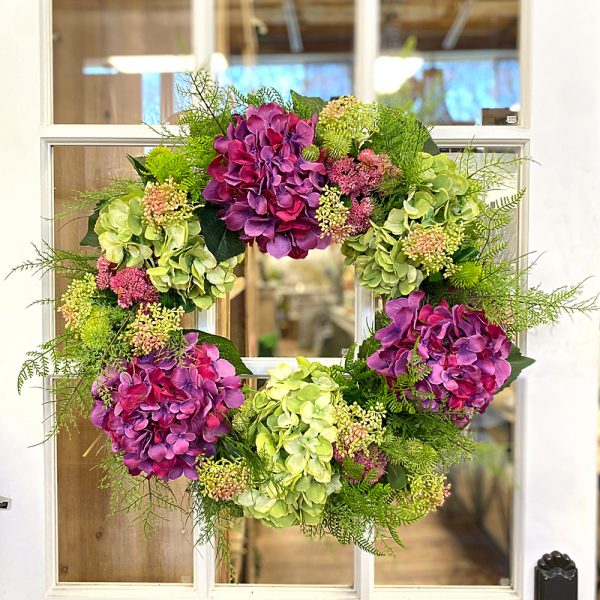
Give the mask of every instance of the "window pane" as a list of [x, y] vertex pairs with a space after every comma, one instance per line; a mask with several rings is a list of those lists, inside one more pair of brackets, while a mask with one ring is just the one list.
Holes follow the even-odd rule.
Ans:
[[[105, 434], [94, 428], [86, 418], [81, 418], [77, 431], [60, 433], [57, 440], [58, 548], [60, 582], [116, 581], [121, 582], [192, 583], [193, 542], [190, 522], [180, 513], [171, 512], [152, 538], [146, 539], [141, 526], [132, 524], [133, 516], [121, 514], [110, 517], [110, 491], [98, 488], [102, 473], [97, 466], [105, 456], [99, 450]], [[78, 191], [106, 185], [112, 178], [134, 176], [133, 171], [125, 157], [126, 153], [141, 155], [144, 148], [104, 147], [58, 147], [54, 151], [55, 215], [65, 214]], [[87, 229], [87, 210], [55, 219], [55, 246], [62, 249], [76, 250]], [[179, 482], [173, 486], [174, 493], [185, 502], [185, 483]], [[65, 280], [56, 280], [56, 292], [58, 297], [65, 289]], [[57, 317], [57, 334], [61, 331], [63, 324], [61, 316]]]
[[262, 86], [273, 86], [283, 92], [293, 89], [303, 94], [327, 98], [352, 93], [354, 3], [343, 0], [302, 0], [255, 0], [251, 2], [240, 2], [236, 0], [216, 0], [216, 49], [218, 58], [213, 65], [220, 80], [234, 85], [244, 92], [250, 91]]
[[159, 123], [174, 113], [174, 93], [176, 73], [194, 68], [191, 41], [191, 0], [85, 0], [54, 0], [52, 4], [54, 78], [54, 121], [58, 123]]
[[306, 538], [298, 527], [283, 529], [271, 529], [254, 519], [239, 519], [236, 526], [229, 533], [231, 552], [231, 572], [222, 564], [217, 569], [217, 583], [230, 583], [233, 579], [239, 584], [333, 585], [350, 586], [353, 580], [353, 562], [354, 550], [352, 546], [342, 546], [329, 536], [319, 540]]
[[230, 297], [228, 318], [221, 303], [220, 318], [220, 333], [231, 338], [243, 355], [253, 357], [294, 357], [299, 355], [310, 357], [340, 357], [343, 350], [349, 347], [354, 341], [354, 280], [353, 269], [345, 267], [339, 247], [331, 246], [324, 250], [312, 250], [304, 260], [275, 259], [252, 248], [247, 253], [245, 264], [240, 266], [240, 278]]
[[[397, 549], [394, 557], [376, 557], [375, 581], [377, 585], [510, 585], [510, 579], [513, 496], [513, 443], [515, 396], [514, 385], [497, 396], [484, 414], [475, 415], [469, 428], [480, 445], [474, 461], [454, 467], [449, 476], [453, 492], [442, 508], [399, 532], [406, 548]], [[487, 162], [502, 160], [507, 172], [513, 172], [514, 178], [506, 187], [489, 192], [486, 202], [494, 203], [504, 196], [514, 194], [519, 188], [519, 171], [514, 148], [489, 150], [487, 156], [482, 148], [476, 148], [471, 155], [472, 171]], [[519, 230], [518, 215], [514, 214], [514, 221], [503, 234], [508, 243], [504, 258], [517, 255], [519, 246]], [[448, 148], [447, 152], [456, 162], [461, 160], [460, 150]]]
[[516, 124], [520, 107], [520, 80], [518, 46], [519, 0], [381, 0], [381, 55], [374, 66], [375, 87], [381, 101], [414, 109], [425, 122], [432, 124]]

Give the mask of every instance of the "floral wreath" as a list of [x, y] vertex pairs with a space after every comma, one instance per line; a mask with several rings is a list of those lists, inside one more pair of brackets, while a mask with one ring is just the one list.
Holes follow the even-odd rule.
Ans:
[[[203, 542], [215, 538], [236, 517], [253, 517], [274, 528], [300, 526], [307, 536], [333, 535], [341, 544], [354, 543], [371, 553], [390, 552], [401, 526], [416, 521], [443, 504], [450, 488], [445, 475], [452, 464], [471, 457], [474, 448], [466, 425], [533, 361], [522, 356], [515, 342], [520, 332], [558, 320], [560, 313], [591, 310], [594, 302], [580, 299], [581, 284], [549, 291], [521, 286], [528, 267], [508, 249], [502, 235], [524, 195], [524, 189], [487, 206], [485, 193], [502, 187], [509, 173], [508, 160], [466, 151], [458, 163], [439, 151], [425, 126], [401, 109], [342, 97], [328, 102], [291, 93], [289, 101], [270, 88], [248, 95], [216, 85], [204, 72], [190, 75], [190, 108], [179, 118], [185, 135], [174, 139], [165, 129], [165, 144], [131, 161], [140, 178], [114, 181], [107, 188], [84, 193], [80, 201], [94, 207], [83, 242], [92, 252], [66, 252], [45, 246], [19, 269], [53, 270], [70, 281], [58, 307], [65, 331], [28, 355], [19, 377], [19, 389], [33, 376], [57, 375], [51, 391], [59, 397], [52, 434], [75, 423], [78, 413], [91, 414], [91, 423], [108, 434], [105, 483], [112, 483], [116, 497], [137, 509], [146, 501], [174, 506], [168, 482], [185, 477]], [[258, 390], [242, 386], [242, 377], [253, 377], [230, 340], [200, 331], [182, 329], [183, 313], [208, 308], [231, 291], [247, 244], [274, 257], [300, 259], [333, 243], [339, 244], [347, 265], [353, 266], [359, 283], [380, 298], [383, 307], [367, 340], [347, 351], [339, 366], [327, 366], [298, 357], [296, 367], [281, 363]], [[140, 478], [147, 480], [149, 492], [137, 484]]]

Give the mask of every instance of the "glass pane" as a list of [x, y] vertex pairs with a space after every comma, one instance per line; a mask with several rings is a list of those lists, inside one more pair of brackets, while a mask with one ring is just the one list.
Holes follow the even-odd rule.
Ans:
[[312, 250], [306, 259], [297, 260], [286, 258], [277, 260], [252, 248], [248, 251], [245, 266], [241, 265], [240, 272], [243, 276], [230, 296], [229, 315], [221, 333], [230, 337], [243, 355], [270, 357], [276, 356], [339, 357], [344, 349], [348, 348], [354, 341], [354, 270], [344, 266], [340, 249], [334, 246], [323, 250]]
[[53, 38], [54, 122], [62, 123], [159, 123], [174, 113], [174, 91], [177, 72], [192, 70], [194, 66], [191, 43], [191, 0], [85, 0], [54, 0], [52, 4]]
[[520, 83], [518, 39], [520, 4], [518, 0], [381, 0], [381, 50], [374, 69], [375, 87], [381, 101], [414, 109], [425, 122], [432, 124], [516, 124], [520, 107]]
[[[513, 438], [515, 406], [515, 389], [511, 387], [497, 395], [484, 414], [475, 415], [469, 428], [480, 445], [474, 461], [454, 467], [449, 476], [452, 493], [441, 509], [399, 532], [405, 548], [396, 550], [395, 556], [376, 557], [375, 583], [382, 585], [510, 585], [513, 488]], [[486, 201], [492, 203], [504, 196], [514, 194], [519, 188], [519, 170], [514, 149], [493, 149], [486, 155], [483, 148], [474, 148], [471, 156], [472, 171], [486, 162], [503, 160], [506, 171], [514, 173], [514, 180], [509, 181], [506, 187], [489, 192]], [[519, 240], [519, 221], [515, 213], [514, 223], [504, 232], [508, 245], [504, 252], [512, 256], [518, 254]], [[460, 149], [447, 149], [447, 153], [456, 161], [461, 161]]]
[[[110, 510], [110, 491], [98, 488], [102, 473], [97, 467], [104, 457], [99, 450], [104, 434], [92, 426], [87, 419], [81, 419], [78, 431], [60, 433], [57, 440], [58, 546], [59, 568], [59, 582], [121, 582], [192, 583], [193, 543], [191, 525], [181, 513], [170, 513], [153, 538], [147, 539], [141, 527], [132, 523], [132, 516], [121, 514], [107, 518]], [[54, 152], [55, 215], [64, 214], [79, 190], [98, 188], [108, 183], [111, 178], [134, 176], [133, 171], [125, 157], [126, 152], [136, 156], [143, 153], [144, 148], [104, 147], [58, 147]], [[80, 211], [55, 220], [55, 244], [57, 248], [75, 250], [87, 229], [87, 211]], [[185, 500], [185, 483], [178, 483], [172, 487], [177, 497]], [[57, 297], [65, 288], [64, 281], [56, 280]], [[57, 320], [57, 333], [62, 329], [63, 324], [60, 316]]]
[[293, 89], [303, 94], [325, 98], [350, 94], [352, 90], [353, 57], [354, 3], [344, 0], [305, 0], [301, 2], [292, 0], [255, 0], [249, 3], [236, 0], [216, 0], [216, 53], [213, 67], [221, 81], [235, 85], [242, 91], [247, 92], [262, 86], [272, 86], [283, 92]]
[[231, 559], [230, 571], [222, 564], [217, 569], [217, 583], [260, 584], [316, 585], [336, 585], [351, 586], [353, 579], [353, 562], [354, 550], [352, 546], [340, 546], [335, 539], [328, 537], [318, 540], [306, 538], [298, 527], [283, 529], [274, 529], [265, 526], [257, 520], [247, 519], [239, 519], [236, 527], [229, 532]]

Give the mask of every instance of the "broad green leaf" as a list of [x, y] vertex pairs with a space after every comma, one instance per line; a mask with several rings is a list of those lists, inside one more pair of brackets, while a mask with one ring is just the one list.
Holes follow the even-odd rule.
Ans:
[[511, 372], [507, 380], [501, 388], [496, 393], [501, 391], [512, 384], [519, 376], [522, 371], [533, 364], [536, 360], [522, 355], [520, 349], [514, 344], [513, 344], [507, 359], [511, 366]]
[[98, 219], [100, 210], [97, 207], [88, 218], [88, 229], [84, 237], [81, 239], [80, 244], [82, 246], [100, 247], [98, 236], [94, 230], [94, 228]]
[[404, 488], [407, 484], [407, 480], [406, 473], [404, 469], [401, 465], [397, 465], [389, 464], [387, 470], [387, 474], [389, 483], [392, 488], [400, 490]]
[[241, 254], [245, 251], [245, 244], [240, 240], [239, 233], [230, 231], [218, 215], [219, 208], [211, 204], [207, 204], [201, 209], [200, 214], [201, 233], [204, 238], [207, 248], [214, 256], [218, 263]]

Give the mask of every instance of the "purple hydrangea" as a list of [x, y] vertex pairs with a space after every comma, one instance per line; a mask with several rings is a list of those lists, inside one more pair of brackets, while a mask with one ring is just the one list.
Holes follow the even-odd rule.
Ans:
[[105, 430], [112, 440], [113, 451], [123, 453], [123, 461], [133, 476], [144, 472], [148, 477], [156, 476], [166, 481], [176, 479], [183, 475], [189, 479], [197, 479], [196, 467], [201, 457], [214, 455], [217, 439], [231, 431], [227, 415], [228, 409], [240, 407], [244, 400], [240, 381], [232, 364], [219, 357], [219, 350], [211, 344], [198, 344], [198, 334], [190, 333], [185, 336], [184, 358], [178, 361], [171, 355], [152, 353], [116, 368], [110, 368], [93, 383], [92, 391], [95, 401], [90, 420], [97, 427]]
[[241, 232], [240, 237], [246, 243], [256, 242], [260, 250], [278, 258], [285, 256], [304, 259], [310, 249], [326, 247], [330, 242], [329, 237], [321, 237], [321, 231], [315, 216], [322, 188], [326, 181], [326, 169], [322, 161], [312, 162], [302, 158], [302, 150], [314, 142], [316, 116], [310, 121], [303, 120], [293, 113], [289, 113], [276, 103], [269, 103], [259, 107], [249, 107], [245, 116], [237, 115], [234, 123], [230, 124], [226, 135], [215, 138], [214, 146], [219, 154], [208, 167], [208, 174], [212, 178], [203, 193], [205, 199], [223, 208], [221, 216], [229, 230]]
[[390, 384], [407, 371], [407, 364], [416, 345], [418, 354], [427, 364], [431, 370], [428, 376], [417, 384], [417, 390], [422, 393], [422, 408], [434, 411], [444, 411], [460, 426], [466, 425], [474, 413], [484, 412], [498, 390], [506, 381], [512, 370], [507, 359], [511, 346], [504, 331], [498, 326], [488, 322], [483, 312], [470, 310], [462, 304], [451, 307], [444, 301], [434, 307], [428, 304], [421, 306], [424, 292], [413, 292], [410, 296], [389, 301], [386, 306], [386, 313], [392, 320], [391, 324], [377, 332], [375, 336], [381, 343], [381, 347], [367, 359], [368, 366], [388, 378]]

